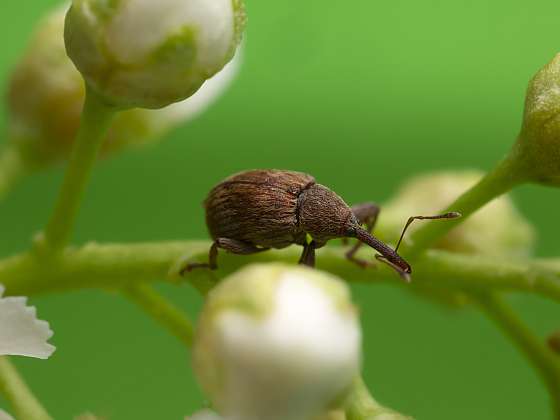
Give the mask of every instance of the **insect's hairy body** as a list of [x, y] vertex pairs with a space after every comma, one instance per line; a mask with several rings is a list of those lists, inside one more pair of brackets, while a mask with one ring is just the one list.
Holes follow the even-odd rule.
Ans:
[[213, 239], [224, 237], [239, 240], [258, 246], [274, 248], [283, 248], [293, 244], [303, 245], [306, 241], [306, 234], [310, 234], [319, 244], [324, 244], [328, 239], [341, 236], [341, 227], [351, 216], [351, 211], [343, 200], [327, 188], [317, 183], [311, 175], [299, 172], [278, 170], [252, 170], [233, 175], [214, 187], [205, 201], [206, 217], [207, 226]]
[[303, 250], [298, 263], [315, 267], [315, 250], [325, 245], [328, 240], [336, 238], [356, 238], [359, 242], [346, 252], [346, 258], [364, 268], [372, 264], [354, 255], [363, 243], [381, 253], [375, 257], [388, 264], [406, 280], [410, 280], [411, 267], [397, 252], [407, 227], [416, 219], [448, 219], [460, 217], [460, 213], [452, 212], [434, 216], [412, 216], [407, 222], [395, 250], [371, 234], [381, 208], [373, 202], [363, 203], [351, 208], [336, 194], [325, 186], [316, 183], [311, 175], [299, 172], [280, 170], [251, 170], [236, 174], [224, 180], [212, 189], [204, 203], [206, 214], [206, 224], [213, 239], [207, 263], [195, 262], [187, 264], [180, 273], [188, 272], [198, 268], [217, 269], [218, 250], [222, 249], [235, 254], [248, 255], [262, 252], [272, 248], [283, 248], [293, 244], [303, 245]]

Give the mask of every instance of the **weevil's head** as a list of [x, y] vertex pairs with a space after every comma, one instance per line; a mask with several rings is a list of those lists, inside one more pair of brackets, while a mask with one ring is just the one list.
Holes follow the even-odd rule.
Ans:
[[360, 226], [358, 221], [347, 204], [335, 193], [323, 185], [315, 184], [303, 191], [299, 198], [298, 213], [300, 227], [314, 239], [318, 244], [322, 244], [331, 239], [345, 237], [356, 237], [356, 231]]
[[350, 208], [336, 193], [319, 184], [314, 184], [303, 192], [299, 197], [298, 214], [300, 227], [313, 238], [316, 243], [320, 246], [331, 239], [344, 237], [357, 239], [378, 251], [380, 259], [391, 266], [407, 281], [412, 270], [409, 264], [396, 252], [390, 247], [375, 237], [363, 228]]

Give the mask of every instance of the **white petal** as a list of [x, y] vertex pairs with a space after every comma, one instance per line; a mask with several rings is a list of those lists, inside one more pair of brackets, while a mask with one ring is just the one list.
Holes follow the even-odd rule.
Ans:
[[15, 419], [6, 412], [1, 409], [0, 410], [0, 420], [13, 420]]
[[0, 284], [0, 355], [17, 355], [33, 357], [44, 359], [48, 358], [54, 351], [55, 347], [46, 342], [54, 334], [49, 327], [48, 322], [36, 319], [36, 308], [26, 305], [27, 301], [26, 297], [11, 297], [1, 298], [5, 288]]

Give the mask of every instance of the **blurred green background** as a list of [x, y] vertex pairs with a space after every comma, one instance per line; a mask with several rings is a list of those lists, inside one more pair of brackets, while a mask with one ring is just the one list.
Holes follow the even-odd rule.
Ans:
[[[83, 205], [75, 237], [76, 241], [133, 241], [207, 237], [200, 203], [213, 183], [238, 170], [260, 167], [287, 168], [311, 173], [351, 203], [366, 200], [384, 201], [408, 176], [440, 168], [488, 168], [507, 151], [519, 128], [525, 85], [533, 73], [560, 50], [560, 2], [548, 0], [376, 1], [326, 2], [317, 0], [270, 2], [249, 0], [245, 63], [235, 84], [208, 113], [173, 133], [158, 146], [122, 154], [98, 165]], [[383, 403], [422, 420], [550, 419], [547, 393], [526, 362], [490, 322], [474, 311], [450, 312], [390, 286], [355, 287], [355, 297], [361, 307], [366, 340], [365, 377], [375, 396]], [[58, 350], [49, 361], [16, 359], [17, 365], [57, 420], [90, 410], [113, 419], [179, 419], [199, 408], [204, 400], [190, 373], [188, 355], [179, 343], [123, 298], [93, 290], [61, 295], [51, 295], [32, 299], [42, 318], [50, 320]], [[28, 179], [0, 207], [0, 255], [6, 255], [25, 249], [47, 218], [61, 180], [60, 168]], [[5, 80], [21, 52], [37, 19], [58, 2], [51, 0], [3, 2], [0, 17], [0, 79]], [[539, 234], [538, 254], [544, 256], [558, 254], [558, 225], [559, 191], [529, 185], [513, 194], [522, 212], [536, 224]], [[513, 296], [513, 304], [542, 337], [560, 326], [560, 310], [550, 302], [527, 296]], [[189, 287], [168, 287], [159, 288], [195, 317], [201, 302]]]

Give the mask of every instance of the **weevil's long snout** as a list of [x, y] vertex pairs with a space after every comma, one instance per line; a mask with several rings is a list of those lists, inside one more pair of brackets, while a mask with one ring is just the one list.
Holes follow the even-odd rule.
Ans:
[[387, 245], [373, 236], [364, 229], [360, 227], [356, 229], [356, 235], [357, 239], [378, 251], [385, 260], [398, 271], [403, 278], [408, 279], [409, 275], [412, 271], [411, 266], [391, 248]]

